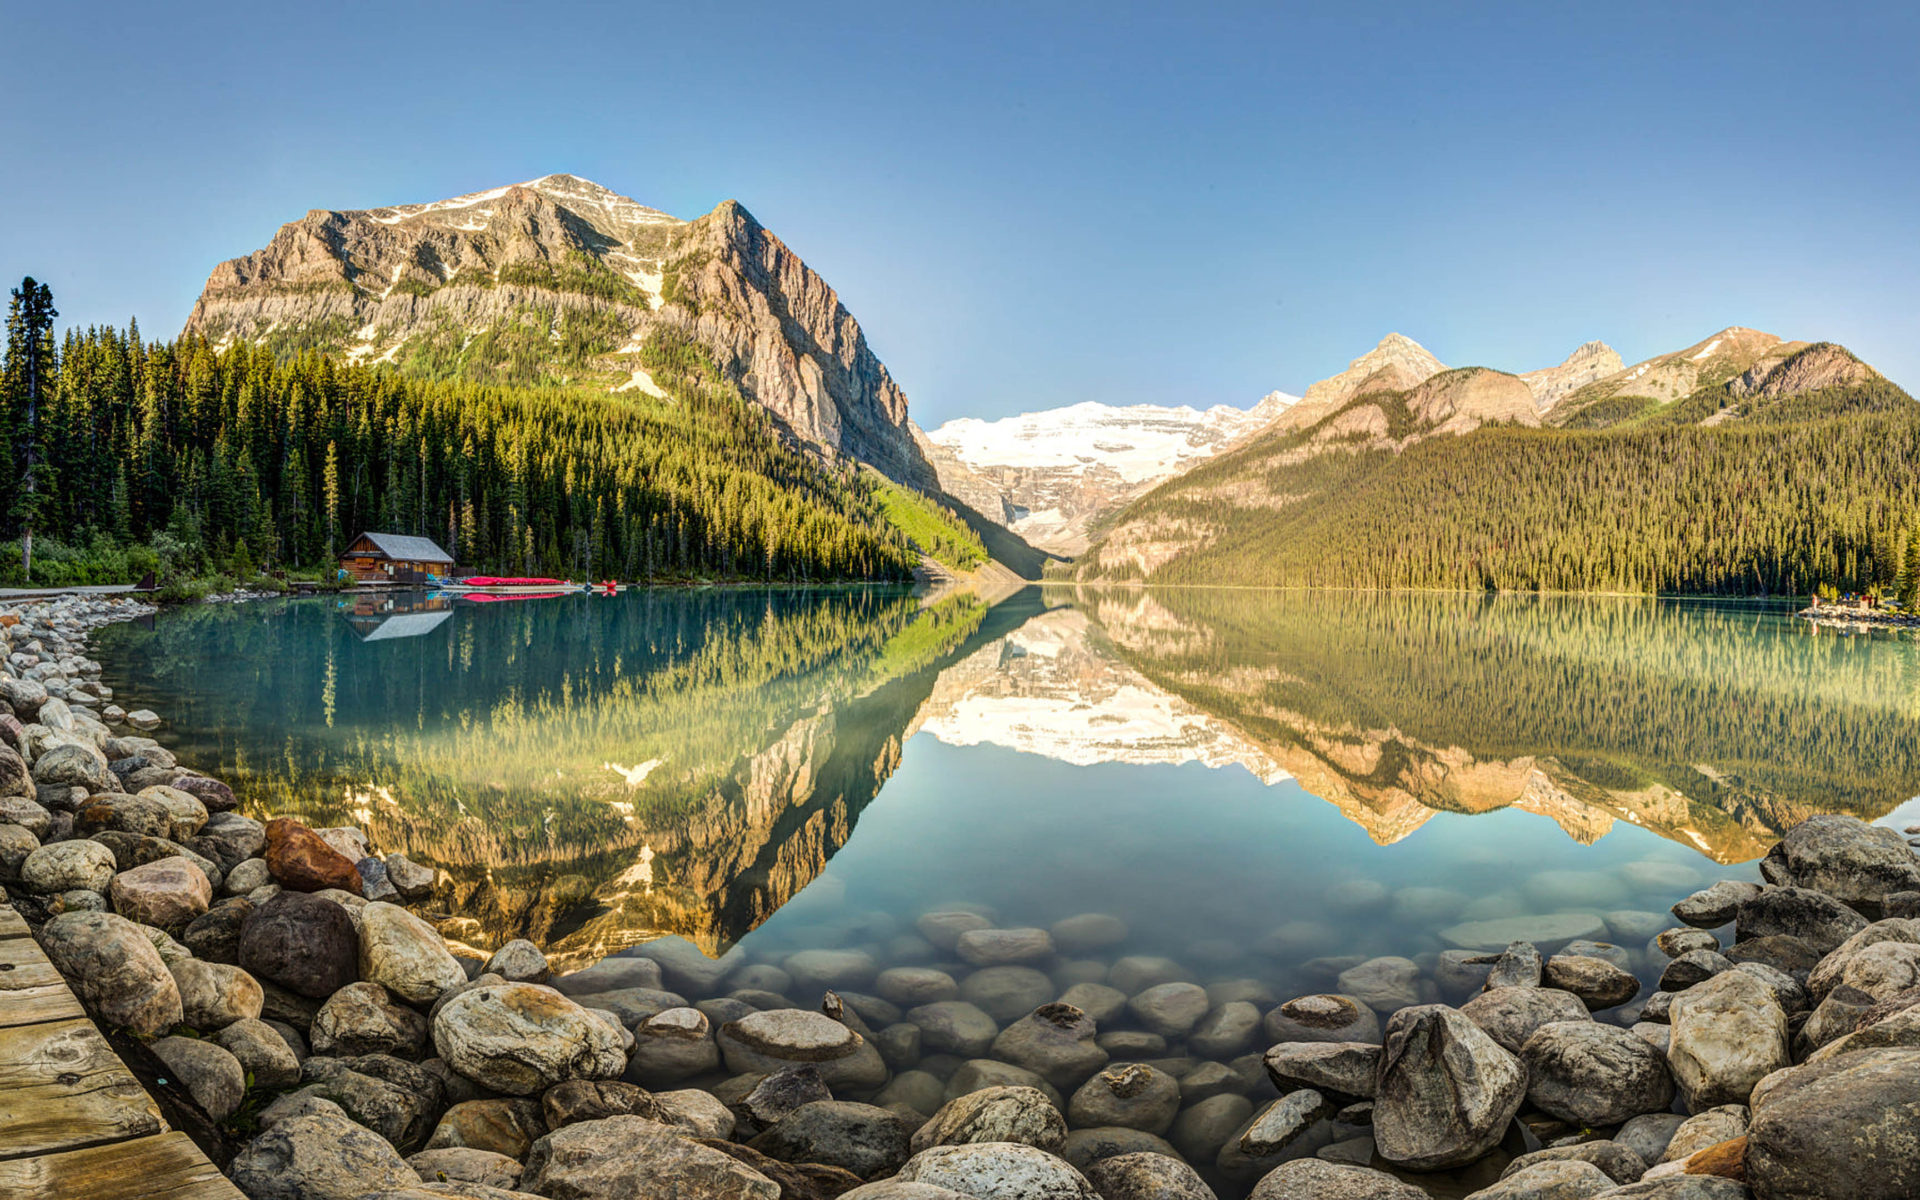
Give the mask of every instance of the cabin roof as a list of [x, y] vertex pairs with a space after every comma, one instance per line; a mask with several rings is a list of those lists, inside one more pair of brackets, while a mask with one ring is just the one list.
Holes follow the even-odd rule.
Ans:
[[391, 560], [423, 562], [432, 561], [451, 563], [455, 560], [429, 538], [385, 533], [364, 532], [355, 541], [365, 540], [371, 542], [380, 553]]

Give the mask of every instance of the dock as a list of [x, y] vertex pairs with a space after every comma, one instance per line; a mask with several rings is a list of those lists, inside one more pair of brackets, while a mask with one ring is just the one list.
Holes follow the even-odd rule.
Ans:
[[31, 935], [28, 925], [12, 907], [0, 900], [0, 1200], [246, 1200], [242, 1193], [222, 1174], [185, 1133], [169, 1129], [156, 1102], [115, 1053]]

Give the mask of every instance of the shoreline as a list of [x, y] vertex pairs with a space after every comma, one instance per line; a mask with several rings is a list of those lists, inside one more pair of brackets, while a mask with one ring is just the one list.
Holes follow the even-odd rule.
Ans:
[[1920, 1098], [1920, 861], [1894, 832], [1846, 817], [1815, 817], [1789, 831], [1760, 866], [1765, 883], [1724, 881], [1684, 899], [1652, 942], [1666, 961], [1653, 994], [1611, 958], [1612, 943], [1555, 941], [1354, 964], [1334, 991], [1282, 998], [1257, 980], [1200, 982], [1175, 961], [1123, 953], [1125, 925], [1093, 913], [1043, 929], [1001, 928], [980, 912], [949, 908], [895, 921], [885, 958], [867, 944], [710, 959], [681, 937], [658, 938], [562, 976], [525, 940], [464, 955], [416, 912], [432, 889], [403, 856], [374, 854], [353, 831], [251, 821], [222, 782], [191, 772], [151, 739], [121, 733], [117, 710], [82, 649], [91, 627], [153, 611], [84, 598], [8, 608], [0, 741], [22, 768], [0, 820], [0, 842], [2, 876], [41, 944], [103, 1027], [136, 1031], [179, 1079], [225, 1145], [208, 1150], [252, 1199], [460, 1196], [825, 1196], [909, 1200], [915, 1182], [981, 1198], [1011, 1172], [1035, 1181], [1034, 1198], [1259, 1196], [1506, 1197], [1552, 1194], [1891, 1198], [1920, 1190], [1920, 1150], [1874, 1139]]

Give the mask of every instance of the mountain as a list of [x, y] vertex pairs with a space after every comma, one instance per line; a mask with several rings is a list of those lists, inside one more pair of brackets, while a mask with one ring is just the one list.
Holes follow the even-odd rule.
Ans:
[[711, 369], [772, 415], [786, 434], [831, 456], [854, 458], [924, 490], [936, 481], [908, 426], [907, 397], [865, 342], [863, 331], [824, 280], [734, 200], [689, 223], [576, 176], [561, 174], [439, 201], [355, 211], [316, 210], [282, 227], [266, 247], [215, 267], [185, 329], [222, 345], [250, 340], [282, 354], [317, 350], [418, 375], [512, 384], [574, 383], [663, 395], [642, 358], [648, 342], [665, 333], [693, 342], [710, 360]]
[[1068, 556], [1084, 550], [1093, 525], [1159, 483], [1269, 424], [1295, 403], [1296, 398], [1275, 391], [1249, 410], [1220, 405], [1205, 410], [1149, 405], [1113, 406], [1090, 402], [990, 421], [971, 418], [952, 420], [926, 435], [923, 444], [943, 490], [1045, 550]]
[[1625, 367], [1617, 351], [1602, 341], [1589, 341], [1578, 347], [1558, 366], [1523, 373], [1519, 376], [1531, 391], [1537, 408], [1543, 413], [1553, 408], [1561, 399], [1587, 385], [1616, 374]]
[[1619, 360], [1603, 343], [1587, 343], [1558, 367], [1519, 376], [1483, 367], [1448, 370], [1416, 343], [1393, 334], [1256, 435], [1153, 489], [1107, 522], [1071, 572], [1084, 581], [1491, 589], [1798, 593], [1825, 583], [1847, 590], [1895, 583], [1920, 507], [1920, 407], [1843, 346], [1789, 341], [1735, 326], [1687, 348], [1593, 378]]

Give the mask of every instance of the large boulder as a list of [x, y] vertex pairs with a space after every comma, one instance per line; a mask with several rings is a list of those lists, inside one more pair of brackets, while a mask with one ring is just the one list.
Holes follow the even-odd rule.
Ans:
[[115, 910], [133, 921], [163, 929], [179, 929], [208, 910], [212, 897], [212, 885], [204, 871], [186, 857], [175, 855], [122, 871], [112, 879], [109, 894]]
[[983, 1142], [1012, 1142], [1030, 1145], [1048, 1152], [1059, 1152], [1067, 1135], [1066, 1121], [1042, 1091], [1029, 1087], [1001, 1086], [984, 1088], [957, 1096], [943, 1105], [929, 1121], [912, 1134], [910, 1148], [914, 1153], [938, 1145], [956, 1145]]
[[1876, 914], [1889, 894], [1920, 889], [1920, 864], [1895, 829], [1870, 824], [1844, 814], [1824, 814], [1811, 817], [1792, 827], [1767, 855], [1768, 864], [1796, 886], [1821, 891], [1860, 911]]
[[203, 1032], [219, 1030], [238, 1021], [259, 1018], [264, 1002], [263, 988], [255, 979], [237, 966], [203, 961], [193, 958], [182, 958], [167, 965], [180, 991], [183, 1021], [188, 1025]]
[[385, 1139], [351, 1120], [336, 1108], [330, 1112], [316, 1107], [306, 1112], [277, 1121], [247, 1144], [230, 1163], [226, 1174], [250, 1200], [353, 1200], [369, 1191], [419, 1185], [420, 1177]]
[[781, 1161], [793, 1163], [817, 1163], [840, 1167], [866, 1180], [894, 1173], [909, 1158], [909, 1130], [899, 1115], [874, 1105], [830, 1100], [801, 1105], [750, 1141], [750, 1147]]
[[1082, 1174], [1068, 1162], [1030, 1146], [1014, 1143], [974, 1143], [954, 1146], [936, 1146], [915, 1154], [895, 1177], [898, 1181], [930, 1184], [984, 1200], [1099, 1200], [1098, 1194]]
[[1215, 1193], [1192, 1167], [1177, 1158], [1154, 1152], [1136, 1152], [1102, 1159], [1091, 1163], [1085, 1170], [1085, 1176], [1104, 1200], [1215, 1200]]
[[150, 1046], [151, 1051], [186, 1089], [202, 1110], [215, 1122], [223, 1122], [235, 1113], [244, 1099], [247, 1087], [244, 1068], [232, 1053], [210, 1040], [175, 1036], [159, 1039]]
[[1717, 975], [1677, 995], [1670, 1012], [1672, 1031], [1668, 1051], [1669, 1064], [1690, 1109], [1696, 1112], [1722, 1104], [1744, 1104], [1761, 1077], [1790, 1064], [1787, 1019], [1768, 986], [1756, 976], [1738, 970]]
[[1122, 1127], [1140, 1129], [1158, 1135], [1167, 1133], [1181, 1105], [1180, 1085], [1173, 1076], [1146, 1064], [1134, 1063], [1107, 1068], [1091, 1076], [1071, 1097], [1068, 1110], [1069, 1123], [1076, 1128], [1101, 1127]]
[[1824, 955], [1870, 923], [1859, 912], [1823, 892], [1802, 888], [1785, 886], [1767, 888], [1739, 905], [1736, 917], [1736, 941], [1745, 942], [1767, 937], [1788, 936], [1803, 939]]
[[400, 906], [382, 902], [369, 902], [360, 911], [358, 946], [358, 968], [363, 979], [380, 984], [405, 1001], [417, 1004], [429, 1004], [447, 990], [468, 981], [465, 973], [448, 949], [442, 936], [430, 925]]
[[1345, 1043], [1305, 1042], [1279, 1044], [1269, 1049], [1263, 1058], [1263, 1065], [1270, 1078], [1283, 1091], [1299, 1088], [1311, 1088], [1343, 1100], [1370, 1099], [1374, 1094], [1382, 1047], [1360, 1042]]
[[991, 1056], [1034, 1072], [1057, 1088], [1075, 1087], [1106, 1064], [1110, 1055], [1096, 1043], [1097, 1030], [1095, 1021], [1073, 1005], [1056, 1002], [1044, 1005], [1001, 1032], [992, 1043]]
[[428, 1020], [419, 1013], [394, 1001], [388, 990], [376, 983], [364, 981], [342, 987], [321, 1006], [313, 1021], [309, 1034], [314, 1055], [351, 1056], [387, 1054], [405, 1058], [418, 1058], [428, 1039]]
[[58, 841], [32, 850], [21, 863], [18, 871], [21, 883], [29, 890], [49, 895], [75, 890], [105, 893], [114, 877], [117, 862], [112, 851], [99, 843], [87, 840]]
[[1490, 988], [1461, 1007], [1460, 1011], [1504, 1048], [1517, 1055], [1528, 1038], [1540, 1028], [1556, 1022], [1590, 1020], [1589, 1009], [1577, 995], [1555, 988], [1507, 986]]
[[94, 1016], [111, 1026], [124, 1026], [147, 1035], [163, 1034], [181, 1022], [183, 1014], [179, 988], [151, 939], [134, 922], [110, 913], [70, 912], [54, 917], [42, 928], [40, 940], [43, 951]]
[[613, 1026], [549, 987], [523, 983], [501, 983], [472, 987], [450, 998], [432, 1018], [432, 1038], [437, 1055], [463, 1076], [492, 1091], [512, 1095], [529, 1095], [568, 1079], [617, 1079], [626, 1064], [624, 1040]]
[[248, 914], [242, 926], [238, 949], [239, 965], [256, 977], [304, 997], [324, 999], [358, 978], [359, 939], [352, 920], [341, 906], [325, 898], [304, 893], [284, 891], [271, 896]]
[[91, 796], [75, 813], [75, 832], [83, 837], [111, 831], [169, 839], [173, 837], [174, 823], [168, 807], [155, 798], [111, 791]]
[[1336, 1163], [1315, 1158], [1305, 1158], [1281, 1164], [1260, 1179], [1249, 1196], [1249, 1200], [1428, 1200], [1428, 1193], [1387, 1173], [1360, 1166]]
[[1616, 1125], [1641, 1114], [1667, 1110], [1673, 1101], [1675, 1086], [1663, 1054], [1643, 1038], [1618, 1026], [1588, 1020], [1553, 1023], [1536, 1031], [1524, 1045], [1520, 1056], [1528, 1072], [1527, 1098], [1536, 1108], [1581, 1127]]
[[539, 1138], [528, 1152], [521, 1187], [550, 1200], [691, 1200], [696, 1197], [718, 1200], [779, 1200], [782, 1190], [775, 1182], [723, 1152], [699, 1144], [662, 1125], [637, 1116], [616, 1116], [570, 1125]]
[[1401, 1009], [1388, 1022], [1373, 1111], [1373, 1131], [1379, 1153], [1389, 1161], [1415, 1170], [1434, 1170], [1472, 1162], [1498, 1143], [1526, 1095], [1527, 1073], [1522, 1063], [1461, 1012], [1438, 1004]]
[[445, 1089], [440, 1076], [430, 1069], [382, 1053], [345, 1058], [309, 1057], [301, 1066], [307, 1085], [301, 1093], [320, 1096], [340, 1106], [352, 1118], [376, 1132], [405, 1153], [417, 1149], [435, 1129], [445, 1102]]
[[32, 774], [35, 784], [84, 788], [90, 794], [112, 793], [119, 784], [96, 750], [70, 743], [53, 746], [34, 760]]
[[1844, 1055], [1823, 1063], [1798, 1068], [1777, 1085], [1770, 1081], [1764, 1100], [1756, 1104], [1748, 1134], [1746, 1176], [1757, 1196], [1770, 1200], [1907, 1200], [1920, 1194], [1920, 1049], [1883, 1049]]
[[264, 857], [275, 880], [290, 891], [312, 892], [336, 888], [359, 895], [362, 885], [355, 862], [329, 844], [319, 833], [290, 818], [276, 818], [266, 823]]

